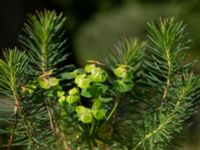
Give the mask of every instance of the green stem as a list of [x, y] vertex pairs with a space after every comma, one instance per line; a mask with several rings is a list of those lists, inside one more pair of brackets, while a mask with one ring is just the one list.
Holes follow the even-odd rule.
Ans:
[[95, 122], [93, 120], [90, 128], [89, 136], [91, 136], [93, 132], [95, 126]]
[[17, 118], [18, 116], [17, 115], [19, 107], [19, 99], [16, 91], [15, 84], [15, 80], [13, 76], [13, 74], [10, 75], [11, 77], [10, 76], [11, 80], [11, 88], [13, 95], [14, 99], [15, 99], [14, 114], [14, 119], [13, 128], [10, 135], [8, 144], [7, 149], [7, 150], [11, 150], [11, 146], [14, 138], [14, 134], [16, 127], [17, 129], [17, 124], [18, 118]]
[[46, 71], [47, 59], [47, 38], [46, 33], [45, 35], [42, 42], [41, 53], [41, 65], [42, 73], [43, 75]]
[[172, 72], [172, 64], [170, 54], [170, 50], [168, 49], [166, 49], [166, 56], [168, 68], [167, 79], [164, 91], [163, 96], [163, 98], [164, 100], [167, 96], [170, 85], [170, 79]]
[[97, 132], [99, 128], [99, 120], [97, 120], [96, 126], [94, 132]]
[[119, 101], [117, 101], [114, 106], [112, 110], [106, 119], [107, 122], [112, 116], [119, 104]]
[[53, 133], [56, 135], [56, 130], [55, 130], [52, 116], [51, 112], [50, 107], [47, 100], [46, 99], [44, 100], [48, 114], [50, 126]]

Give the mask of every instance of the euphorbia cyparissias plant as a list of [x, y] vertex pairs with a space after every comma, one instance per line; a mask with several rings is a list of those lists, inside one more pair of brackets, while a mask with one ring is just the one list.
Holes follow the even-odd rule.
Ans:
[[88, 60], [88, 63], [82, 68], [78, 68], [73, 65], [67, 65], [60, 68], [62, 62], [67, 59], [68, 55], [65, 51], [67, 41], [63, 39], [63, 29], [66, 18], [62, 14], [58, 14], [54, 11], [45, 10], [44, 12], [38, 12], [34, 15], [29, 15], [23, 29], [23, 33], [18, 37], [24, 51], [17, 50], [17, 48], [4, 50], [4, 60], [0, 59], [0, 92], [6, 99], [0, 100], [0, 104], [4, 104], [5, 100], [11, 103], [14, 101], [13, 112], [9, 111], [5, 113], [5, 109], [0, 107], [0, 121], [8, 127], [0, 129], [0, 134], [5, 134], [8, 138], [8, 142], [2, 146], [9, 150], [21, 146], [26, 149], [35, 150], [41, 150], [46, 149], [51, 150], [94, 150], [98, 149], [121, 150], [166, 150], [171, 149], [169, 145], [174, 138], [175, 133], [179, 133], [182, 129], [182, 123], [190, 117], [196, 110], [195, 106], [198, 101], [200, 93], [200, 78], [191, 71], [191, 67], [193, 63], [184, 64], [185, 57], [184, 50], [188, 49], [188, 45], [189, 41], [186, 36], [185, 27], [182, 22], [176, 22], [173, 18], [169, 19], [162, 19], [157, 23], [149, 23], [147, 29], [148, 34], [146, 40], [142, 41], [135, 38], [125, 39], [109, 52], [104, 62], [100, 62], [95, 60]]

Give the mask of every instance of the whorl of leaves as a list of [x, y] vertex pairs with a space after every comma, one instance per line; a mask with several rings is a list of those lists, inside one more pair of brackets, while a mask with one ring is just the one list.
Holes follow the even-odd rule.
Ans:
[[58, 16], [55, 11], [52, 11], [46, 10], [43, 12], [36, 12], [36, 15], [28, 15], [28, 18], [23, 28], [24, 34], [20, 35], [19, 39], [24, 48], [28, 50], [29, 59], [31, 63], [31, 69], [33, 74], [38, 75], [45, 74], [46, 71], [54, 69], [56, 73], [59, 70], [56, 70], [58, 64], [64, 60], [65, 60], [68, 55], [67, 53], [63, 53], [66, 47], [66, 40], [63, 40], [63, 36], [64, 34], [63, 29], [66, 19], [61, 12]]
[[13, 48], [15, 49], [7, 49], [3, 51], [4, 59], [6, 60], [1, 60], [0, 58], [0, 93], [6, 94], [8, 96], [13, 96], [14, 93], [17, 94], [17, 89], [22, 82], [24, 82], [23, 80], [25, 76], [24, 75], [25, 72], [27, 68], [26, 68], [28, 64], [28, 58], [24, 51], [23, 52], [16, 49], [18, 48]]

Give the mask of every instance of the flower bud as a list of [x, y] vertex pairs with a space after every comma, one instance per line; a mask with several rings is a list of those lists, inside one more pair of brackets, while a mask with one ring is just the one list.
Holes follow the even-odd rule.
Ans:
[[72, 104], [80, 100], [80, 96], [76, 95], [70, 95], [66, 97], [66, 99], [67, 103], [71, 105]]
[[95, 65], [94, 64], [90, 64], [85, 66], [85, 71], [88, 73], [92, 72], [93, 69], [95, 69]]
[[69, 95], [75, 95], [79, 93], [79, 90], [75, 87], [73, 88], [68, 91]]
[[65, 101], [66, 103], [66, 98], [67, 97], [63, 96], [58, 99], [58, 103], [62, 106], [64, 106]]
[[127, 68], [129, 67], [125, 65], [120, 65], [120, 66], [114, 69], [114, 74], [119, 78], [121, 78], [125, 80], [131, 80], [133, 77], [132, 73], [130, 69], [131, 68]]
[[103, 70], [100, 68], [95, 68], [93, 71], [92, 69], [91, 76], [92, 81], [97, 82], [104, 82], [107, 78], [107, 73]]
[[84, 88], [88, 88], [90, 85], [90, 79], [85, 76], [87, 75], [83, 74], [79, 74], [81, 75], [77, 75], [76, 79], [75, 77], [75, 83], [79, 86], [77, 87]]

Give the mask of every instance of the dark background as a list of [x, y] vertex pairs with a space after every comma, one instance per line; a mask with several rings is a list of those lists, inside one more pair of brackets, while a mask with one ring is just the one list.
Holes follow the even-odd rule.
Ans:
[[[104, 0], [101, 2], [101, 0], [94, 1], [92, 0], [37, 0], [0, 0], [0, 49], [5, 48], [17, 46], [20, 47], [19, 43], [18, 42], [18, 36], [22, 31], [23, 24], [26, 19], [27, 14], [31, 13], [31, 14], [35, 12], [37, 10], [45, 10], [43, 9], [55, 10], [59, 13], [62, 12], [67, 16], [68, 20], [66, 26], [66, 32], [67, 30], [66, 38], [68, 38], [69, 49], [71, 49], [68, 51], [73, 51], [73, 40], [74, 36], [73, 35], [78, 29], [81, 25], [81, 24], [85, 22], [95, 13], [104, 8], [101, 8], [102, 3], [106, 3], [106, 1]], [[117, 0], [114, 2], [114, 1], [110, 1], [107, 9], [108, 10], [116, 6], [121, 6], [119, 5], [123, 4], [123, 0]], [[72, 61], [75, 63], [74, 59]]]
[[[84, 64], [87, 59], [98, 59], [102, 52], [110, 50], [113, 46], [120, 38], [130, 36], [138, 36], [143, 38], [145, 34], [145, 28], [146, 22], [161, 16], [175, 16], [175, 18], [182, 20], [188, 25], [188, 29], [194, 42], [192, 44], [192, 52], [195, 52], [195, 55], [190, 56], [190, 60], [194, 58], [199, 59], [199, 55], [196, 55], [198, 53], [200, 45], [200, 31], [199, 27], [200, 23], [200, 0], [189, 0], [191, 1], [183, 0], [0, 0], [0, 49], [17, 46], [20, 48], [18, 41], [18, 36], [22, 30], [23, 24], [28, 13], [33, 13], [37, 10], [50, 9], [50, 10], [54, 9], [58, 12], [63, 12], [66, 17], [67, 15], [66, 29], [66, 38], [68, 38], [68, 47], [67, 51], [72, 53], [69, 61], [80, 65]], [[198, 71], [197, 66], [195, 71]]]

